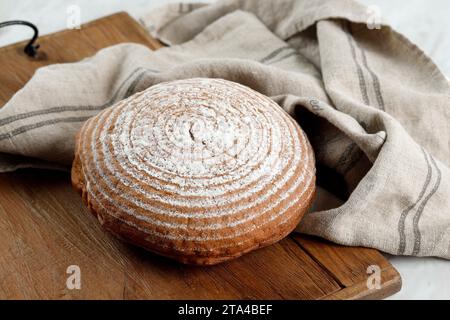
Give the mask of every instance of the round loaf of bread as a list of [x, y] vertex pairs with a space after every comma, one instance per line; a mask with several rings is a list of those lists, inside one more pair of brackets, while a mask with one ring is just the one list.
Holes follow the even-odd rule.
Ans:
[[86, 122], [77, 135], [75, 158], [72, 169], [72, 183], [81, 194], [84, 202], [107, 230], [127, 241], [184, 263], [204, 265], [219, 263], [280, 240], [293, 230], [309, 207], [315, 192], [315, 167], [312, 149], [304, 133], [296, 122], [278, 105], [267, 97], [243, 85], [220, 79], [195, 78], [157, 84], [106, 109]]

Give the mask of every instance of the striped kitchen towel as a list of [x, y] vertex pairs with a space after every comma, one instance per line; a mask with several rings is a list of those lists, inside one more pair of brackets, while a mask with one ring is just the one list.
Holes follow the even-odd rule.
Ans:
[[450, 86], [438, 68], [422, 51], [388, 26], [378, 25], [365, 7], [351, 0], [277, 0], [226, 0], [209, 5], [195, 4], [172, 4], [143, 16], [142, 21], [148, 30], [170, 46], [154, 52], [139, 44], [123, 44], [104, 49], [93, 57], [77, 63], [52, 65], [38, 70], [32, 79], [0, 111], [0, 171], [9, 171], [24, 167], [69, 168], [73, 157], [75, 134], [85, 120], [118, 101], [163, 81], [195, 77], [223, 78], [244, 84], [272, 98], [299, 122], [308, 135], [316, 155], [319, 192], [312, 211], [306, 215], [298, 227], [298, 231], [320, 236], [342, 244], [376, 248], [392, 254], [406, 255], [450, 257]]

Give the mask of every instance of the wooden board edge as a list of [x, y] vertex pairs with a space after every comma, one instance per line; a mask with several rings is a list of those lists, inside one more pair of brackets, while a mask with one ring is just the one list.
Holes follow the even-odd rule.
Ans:
[[[400, 291], [402, 282], [400, 274], [395, 268], [378, 250], [364, 247], [349, 247], [338, 245], [340, 244], [330, 243], [326, 240], [302, 234], [291, 235], [300, 246], [325, 270], [339, 283], [342, 288], [336, 295], [335, 299], [364, 299], [367, 295], [367, 299], [384, 298], [397, 292]], [[367, 258], [370, 265], [378, 265], [380, 268], [382, 284], [380, 289], [376, 290], [368, 290], [366, 282], [370, 275], [366, 273], [366, 267], [363, 269], [358, 269], [358, 274], [352, 274], [351, 279], [347, 273], [348, 270], [353, 270], [354, 267], [349, 266], [347, 271], [342, 272], [334, 267], [327, 258], [331, 258], [335, 256], [345, 263], [347, 258], [353, 259], [352, 255], [347, 255], [350, 248], [355, 252], [359, 252], [361, 256], [360, 262], [364, 262]], [[323, 297], [331, 299], [332, 295]], [[323, 253], [317, 251], [324, 250]], [[310, 247], [313, 243], [313, 248]]]
[[[141, 24], [132, 17], [125, 11], [121, 11], [105, 16], [99, 18], [85, 23], [81, 25], [81, 29], [88, 28], [106, 20], [116, 19], [118, 17], [124, 17], [137, 27], [136, 29], [143, 38], [148, 42], [151, 49], [156, 50], [164, 46], [162, 43], [150, 35]], [[59, 36], [67, 33], [76, 31], [79, 29], [65, 29], [58, 31], [37, 37], [36, 43], [39, 44], [39, 41], [46, 40], [55, 36]], [[0, 53], [4, 51], [10, 50], [14, 48], [23, 47], [29, 42], [29, 40], [25, 40], [10, 44], [0, 47]]]
[[402, 286], [402, 280], [400, 275], [396, 269], [391, 266], [381, 271], [381, 275], [382, 279], [381, 287], [377, 289], [368, 289], [366, 280], [361, 282], [345, 288], [337, 292], [331, 294], [320, 299], [323, 300], [366, 300], [383, 299], [392, 295], [400, 291]]

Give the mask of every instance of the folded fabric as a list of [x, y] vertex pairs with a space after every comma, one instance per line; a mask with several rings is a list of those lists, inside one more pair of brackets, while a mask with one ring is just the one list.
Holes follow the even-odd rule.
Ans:
[[379, 28], [366, 24], [373, 20], [365, 7], [353, 1], [341, 0], [336, 1], [322, 0], [311, 1], [289, 0], [270, 1], [252, 0], [244, 1], [232, 0], [206, 5], [170, 5], [144, 16], [142, 20], [149, 30], [170, 46], [154, 52], [139, 44], [122, 44], [102, 50], [95, 56], [77, 63], [54, 65], [39, 69], [29, 83], [0, 110], [0, 171], [9, 171], [24, 167], [69, 167], [73, 157], [75, 134], [85, 120], [118, 101], [157, 83], [170, 80], [197, 77], [223, 78], [246, 85], [272, 98], [297, 120], [307, 133], [316, 154], [320, 190], [313, 209], [298, 226], [298, 231], [323, 237], [341, 244], [373, 247], [392, 254], [407, 255], [450, 257], [450, 85], [428, 57], [401, 35], [384, 25]]

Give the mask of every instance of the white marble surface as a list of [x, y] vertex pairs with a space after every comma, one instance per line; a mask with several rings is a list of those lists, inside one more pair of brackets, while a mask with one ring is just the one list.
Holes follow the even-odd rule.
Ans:
[[[408, 1], [396, 0], [359, 0], [366, 4], [378, 6], [382, 17], [396, 29], [404, 34], [423, 49], [437, 64], [446, 75], [450, 78], [450, 0], [412, 0]], [[137, 18], [148, 9], [171, 0], [107, 0], [75, 0], [68, 2], [57, 0], [0, 0], [0, 21], [15, 19], [22, 19], [30, 21], [38, 25], [40, 32], [44, 34], [65, 29], [67, 24], [67, 8], [71, 5], [78, 5], [81, 10], [81, 22], [89, 21], [108, 14], [123, 10]], [[387, 256], [402, 275], [403, 283], [403, 290], [389, 299], [450, 299], [450, 261], [433, 258], [395, 257]], [[0, 28], [0, 46], [23, 40], [30, 36], [30, 31], [21, 27]]]

